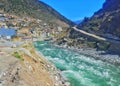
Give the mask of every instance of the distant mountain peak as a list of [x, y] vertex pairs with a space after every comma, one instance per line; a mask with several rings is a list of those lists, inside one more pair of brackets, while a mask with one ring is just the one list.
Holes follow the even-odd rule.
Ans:
[[73, 22], [76, 24], [79, 24], [83, 21], [81, 20], [77, 20]]

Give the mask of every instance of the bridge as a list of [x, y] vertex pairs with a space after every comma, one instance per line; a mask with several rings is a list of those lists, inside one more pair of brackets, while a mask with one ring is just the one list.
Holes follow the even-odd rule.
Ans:
[[94, 38], [98, 40], [104, 41], [108, 41], [114, 43], [112, 42], [119, 43], [120, 43], [120, 38], [119, 40], [117, 39], [106, 37], [99, 36], [85, 31], [83, 30], [81, 30], [75, 27], [71, 27], [76, 31], [79, 32], [87, 36]]
[[106, 41], [107, 41], [107, 39], [96, 35], [94, 34], [89, 33], [85, 31], [78, 29], [75, 27], [73, 27], [74, 30], [86, 35], [94, 38], [99, 40]]
[[81, 30], [75, 27], [72, 27], [72, 29], [73, 29], [78, 32], [79, 32], [85, 36], [89, 38], [101, 41], [106, 41], [110, 43], [111, 45], [109, 48], [110, 51], [113, 52], [120, 54], [120, 40], [112, 38], [104, 37], [99, 36], [85, 31], [83, 30]]

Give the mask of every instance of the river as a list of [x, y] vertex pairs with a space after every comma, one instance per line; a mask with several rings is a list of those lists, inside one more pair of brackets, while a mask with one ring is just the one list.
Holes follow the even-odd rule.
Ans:
[[48, 43], [43, 41], [39, 41], [34, 43], [36, 49], [41, 53], [50, 61], [59, 69], [60, 69], [62, 73], [72, 85], [73, 86], [120, 86], [120, 66], [116, 66], [106, 62], [103, 62], [99, 60], [95, 60], [95, 59], [81, 54], [77, 52], [71, 50], [58, 47], [53, 46]]

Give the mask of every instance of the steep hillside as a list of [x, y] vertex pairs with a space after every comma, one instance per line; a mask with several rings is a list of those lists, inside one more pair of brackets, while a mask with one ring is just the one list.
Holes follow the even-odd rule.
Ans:
[[[119, 48], [120, 42], [120, 11], [120, 1], [118, 0], [106, 0], [106, 1], [103, 5], [103, 6], [99, 11], [95, 12], [93, 16], [90, 18], [85, 17], [83, 21], [78, 25], [77, 26], [70, 29], [67, 36], [60, 40], [59, 40], [58, 44], [62, 45], [65, 44], [66, 46], [78, 48], [85, 48], [85, 49], [90, 47], [99, 50], [109, 51], [113, 53], [113, 52], [119, 54], [120, 54], [120, 46]], [[104, 40], [100, 40], [101, 36]]]
[[105, 37], [109, 37], [116, 38], [116, 37], [120, 38], [120, 23], [119, 25], [120, 21], [120, 0], [106, 0], [106, 1], [103, 5], [102, 9], [101, 9], [94, 14], [91, 18], [85, 18], [83, 22], [82, 23], [78, 25], [78, 28], [85, 30], [89, 32], [93, 32], [99, 35], [101, 35]]
[[0, 10], [2, 10], [6, 12], [7, 13], [9, 13], [17, 15], [23, 17], [27, 16], [28, 17], [37, 18], [35, 19], [40, 19], [48, 23], [57, 23], [55, 24], [60, 25], [64, 27], [68, 27], [69, 25], [74, 24], [69, 20], [67, 19], [52, 8], [46, 4], [38, 0], [0, 0]]
[[6, 47], [1, 47], [0, 45], [0, 86], [69, 86], [64, 84], [66, 84], [66, 83], [61, 76], [55, 67], [49, 62], [41, 55], [37, 53], [30, 42], [27, 42], [23, 44], [16, 48], [11, 48], [10, 46]]

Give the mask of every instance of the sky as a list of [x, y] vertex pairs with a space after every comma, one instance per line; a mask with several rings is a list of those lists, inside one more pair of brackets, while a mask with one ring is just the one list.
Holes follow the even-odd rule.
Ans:
[[40, 0], [46, 3], [47, 4], [52, 7], [64, 16], [69, 19], [73, 21], [81, 20], [85, 17], [89, 17], [93, 15], [94, 13], [95, 12], [101, 8], [103, 3], [106, 1], [104, 0], [68, 0], [70, 1], [66, 0]]

